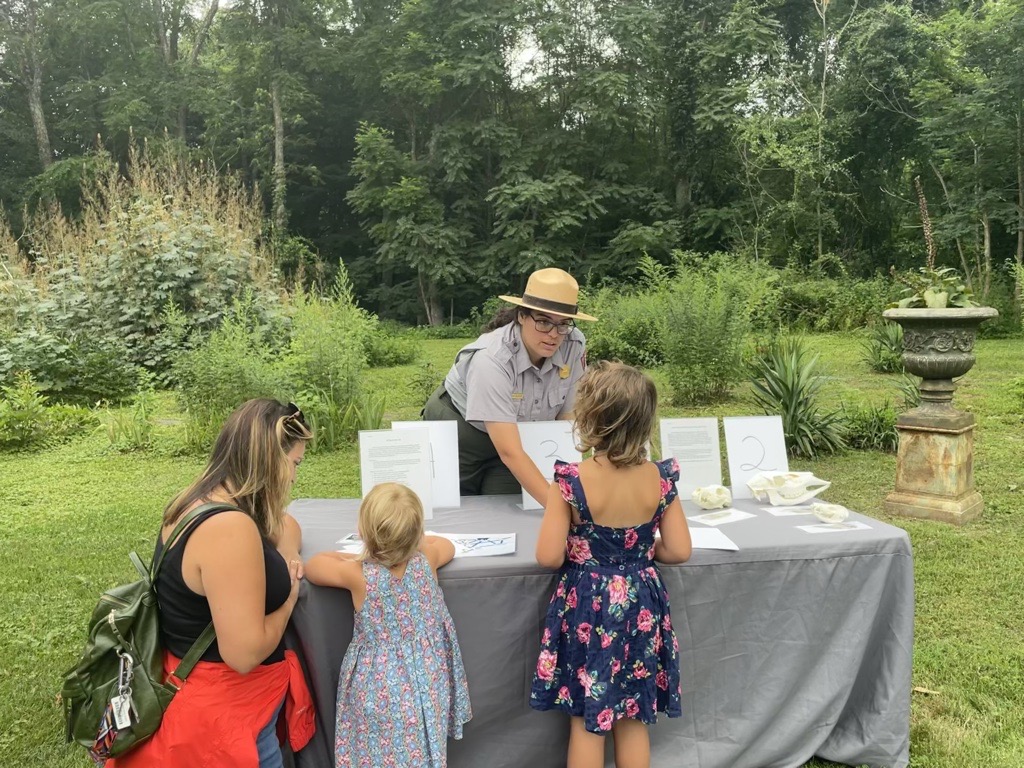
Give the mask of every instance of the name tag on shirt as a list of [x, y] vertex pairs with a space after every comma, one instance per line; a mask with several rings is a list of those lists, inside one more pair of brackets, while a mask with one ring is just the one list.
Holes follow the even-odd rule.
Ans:
[[511, 395], [512, 400], [517, 401], [522, 400], [524, 396], [522, 392], [513, 392]]

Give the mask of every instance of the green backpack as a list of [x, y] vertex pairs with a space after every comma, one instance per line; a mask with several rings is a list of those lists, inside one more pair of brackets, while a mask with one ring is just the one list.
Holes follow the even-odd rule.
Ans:
[[140, 580], [113, 588], [103, 594], [91, 617], [87, 644], [78, 664], [65, 675], [61, 696], [66, 722], [67, 742], [74, 741], [86, 747], [94, 761], [98, 763], [125, 753], [155, 733], [172, 698], [214, 639], [215, 633], [212, 622], [195, 642], [167, 682], [163, 682], [163, 648], [160, 635], [160, 620], [155, 584], [163, 557], [191, 521], [205, 512], [238, 509], [232, 505], [211, 503], [199, 506], [181, 519], [148, 570], [134, 551], [129, 556], [141, 576]]

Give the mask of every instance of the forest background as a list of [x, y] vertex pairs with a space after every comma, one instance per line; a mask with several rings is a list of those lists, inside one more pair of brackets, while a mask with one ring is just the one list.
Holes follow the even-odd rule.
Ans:
[[1012, 266], [1024, 260], [1024, 7], [1020, 0], [882, 2], [847, 0], [385, 0], [0, 0], [0, 198], [13, 239], [30, 261], [40, 251], [38, 213], [56, 202], [73, 218], [82, 208], [81, 184], [104, 177], [112, 162], [125, 171], [132, 145], [165, 137], [180, 158], [258, 190], [268, 216], [260, 231], [284, 275], [309, 281], [344, 262], [360, 305], [384, 318], [431, 325], [466, 317], [489, 296], [514, 289], [533, 268], [560, 264], [591, 285], [637, 278], [641, 254], [668, 263], [671, 251], [730, 251], [748, 260], [839, 277], [861, 278], [922, 264], [924, 243], [912, 178], [919, 176], [930, 205], [939, 262], [960, 268], [982, 301], [1019, 320], [1021, 285]]

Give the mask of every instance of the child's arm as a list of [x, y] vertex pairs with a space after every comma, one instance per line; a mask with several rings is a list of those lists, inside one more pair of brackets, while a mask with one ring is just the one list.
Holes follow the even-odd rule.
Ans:
[[689, 559], [692, 551], [692, 545], [688, 525], [680, 502], [677, 496], [664, 512], [660, 526], [661, 537], [656, 540], [655, 549], [655, 559], [660, 562], [671, 564], [684, 562]]
[[420, 545], [421, 552], [423, 551], [436, 575], [437, 570], [441, 567], [447, 564], [454, 558], [455, 552], [455, 546], [453, 542], [445, 537], [430, 535], [424, 535]]
[[327, 586], [347, 589], [354, 592], [363, 579], [361, 563], [357, 560], [357, 555], [332, 551], [326, 551], [313, 556], [305, 565], [305, 575], [308, 581], [319, 586]]
[[553, 569], [559, 568], [564, 564], [566, 549], [566, 541], [571, 521], [572, 507], [563, 497], [557, 482], [552, 482], [549, 487], [546, 506], [539, 533], [536, 548], [536, 560], [541, 566]]

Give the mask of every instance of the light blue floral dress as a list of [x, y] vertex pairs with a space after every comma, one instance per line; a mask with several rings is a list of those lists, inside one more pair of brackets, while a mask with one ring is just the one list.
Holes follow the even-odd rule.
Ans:
[[366, 560], [362, 567], [367, 586], [366, 600], [355, 616], [353, 638], [341, 666], [338, 685], [335, 755], [337, 768], [442, 768], [446, 766], [447, 738], [462, 738], [462, 726], [472, 717], [464, 668], [452, 619], [426, 557], [418, 552], [409, 562], [401, 579], [395, 577], [385, 566]]
[[594, 523], [579, 477], [578, 465], [555, 461], [555, 476], [564, 499], [578, 510], [581, 523], [571, 525], [567, 539], [567, 556], [547, 612], [530, 702], [535, 710], [555, 709], [583, 718], [586, 730], [599, 734], [609, 732], [616, 720], [628, 718], [654, 724], [660, 711], [673, 718], [681, 715], [678, 643], [672, 625], [668, 596], [654, 558], [655, 538], [664, 512], [677, 496], [678, 464], [674, 458], [656, 463], [660, 474], [661, 499], [650, 520], [642, 525], [615, 529]]

